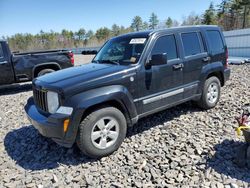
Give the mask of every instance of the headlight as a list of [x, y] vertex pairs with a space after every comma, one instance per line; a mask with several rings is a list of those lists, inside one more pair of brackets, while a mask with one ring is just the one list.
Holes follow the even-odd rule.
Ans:
[[47, 99], [48, 111], [51, 113], [55, 113], [59, 107], [59, 101], [58, 94], [56, 92], [48, 91], [47, 94]]

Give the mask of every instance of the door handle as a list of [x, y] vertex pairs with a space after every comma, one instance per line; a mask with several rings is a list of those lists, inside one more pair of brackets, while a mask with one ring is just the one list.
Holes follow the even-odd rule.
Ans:
[[184, 64], [180, 63], [181, 64], [177, 64], [173, 65], [173, 69], [176, 70], [182, 69], [184, 66]]
[[203, 58], [203, 60], [201, 61], [205, 62], [209, 62], [211, 59], [212, 58], [208, 56], [208, 57]]
[[3, 61], [1, 62], [0, 60], [0, 64], [7, 64], [9, 62], [7, 61]]

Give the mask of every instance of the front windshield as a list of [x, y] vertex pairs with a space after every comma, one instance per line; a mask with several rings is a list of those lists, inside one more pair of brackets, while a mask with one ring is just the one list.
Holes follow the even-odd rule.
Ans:
[[123, 37], [120, 37], [109, 40], [98, 53], [94, 59], [93, 62], [102, 63], [108, 63], [125, 65], [128, 64], [136, 64], [139, 60], [144, 48], [146, 44], [147, 38], [143, 38]]

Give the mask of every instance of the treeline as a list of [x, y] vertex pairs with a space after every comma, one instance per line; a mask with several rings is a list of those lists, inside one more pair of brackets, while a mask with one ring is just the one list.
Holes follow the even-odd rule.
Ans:
[[172, 27], [183, 25], [198, 25], [202, 24], [213, 25], [218, 25], [222, 27], [224, 31], [230, 30], [250, 27], [250, 0], [223, 0], [220, 4], [215, 6], [212, 2], [206, 11], [203, 14], [199, 15], [192, 12], [187, 16], [183, 18], [181, 23], [174, 19], [170, 17], [166, 17], [166, 20], [160, 21], [155, 13], [151, 14], [148, 21], [144, 21], [140, 16], [135, 16], [131, 22], [131, 25], [128, 27], [120, 26], [115, 24], [110, 28], [105, 27], [99, 28], [95, 33], [91, 30], [86, 31], [84, 28], [80, 28], [79, 30], [75, 32], [68, 30], [64, 29], [60, 32], [55, 32], [51, 30], [50, 32], [45, 32], [41, 30], [38, 34], [34, 35], [30, 34], [17, 34], [13, 36], [4, 38], [8, 41], [12, 51], [17, 51], [40, 50], [45, 49], [66, 48], [89, 47], [93, 47], [102, 45], [105, 41], [111, 37], [126, 33], [133, 31], [139, 31], [151, 29], [167, 28]]

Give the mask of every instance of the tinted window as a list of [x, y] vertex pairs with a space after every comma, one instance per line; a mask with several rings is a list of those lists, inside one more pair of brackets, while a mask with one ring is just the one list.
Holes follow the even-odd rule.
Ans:
[[185, 55], [186, 56], [194, 55], [204, 52], [204, 48], [205, 47], [201, 46], [200, 38], [201, 40], [200, 36], [201, 38], [200, 33], [198, 36], [198, 33], [194, 32], [196, 33], [184, 33], [181, 35], [183, 43]]
[[224, 51], [224, 47], [222, 39], [219, 31], [207, 31], [209, 45], [211, 49], [212, 52], [219, 52]]
[[1, 42], [0, 45], [0, 58], [3, 58], [3, 52]]
[[174, 35], [167, 35], [169, 36], [165, 36], [158, 38], [152, 51], [152, 55], [157, 54], [161, 54], [166, 53], [167, 55], [168, 60], [175, 59], [178, 57], [177, 52], [176, 44]]

